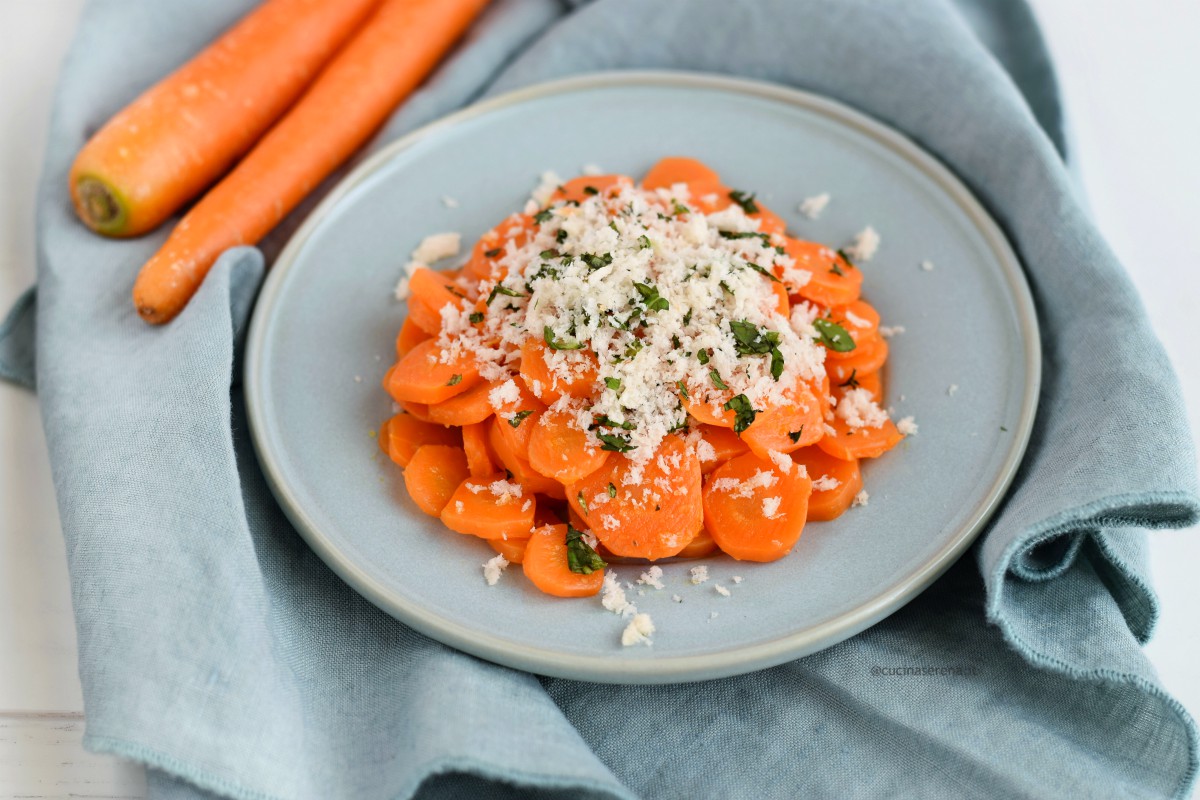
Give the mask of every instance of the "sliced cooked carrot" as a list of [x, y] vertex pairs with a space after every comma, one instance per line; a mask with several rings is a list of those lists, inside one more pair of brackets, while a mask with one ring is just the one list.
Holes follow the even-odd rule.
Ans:
[[496, 412], [496, 434], [504, 439], [511, 450], [523, 460], [529, 461], [529, 443], [533, 430], [541, 416], [546, 410], [546, 406], [529, 392], [520, 381], [516, 381], [519, 387], [519, 397], [516, 402], [504, 402]]
[[460, 309], [464, 301], [463, 294], [448, 275], [426, 268], [417, 268], [409, 278], [408, 319], [431, 336], [439, 335], [442, 323], [441, 310], [446, 304]]
[[880, 427], [863, 427], [852, 429], [839, 417], [828, 423], [834, 432], [827, 431], [817, 444], [825, 452], [837, 458], [845, 459], [878, 457], [899, 443], [903, 438], [892, 421], [887, 419]]
[[429, 413], [429, 405], [427, 404], [403, 401], [397, 403], [406, 413], [423, 422], [432, 423]]
[[404, 470], [404, 479], [409, 495], [420, 509], [431, 516], [439, 516], [459, 486], [468, 476], [466, 457], [461, 447], [427, 444], [417, 448]]
[[383, 453], [390, 457], [390, 444], [388, 430], [390, 426], [390, 419], [385, 421], [381, 424], [376, 437], [377, 443]]
[[489, 399], [489, 393], [498, 385], [494, 383], [481, 383], [450, 399], [429, 406], [428, 416], [432, 422], [448, 425], [462, 426], [484, 421], [493, 414], [493, 408]]
[[[759, 221], [759, 231], [763, 233], [783, 235], [787, 229], [785, 221], [756, 198], [751, 198], [743, 194], [742, 199], [744, 203], [748, 199], [757, 210], [747, 213], [749, 217]], [[732, 190], [722, 186], [714, 203], [703, 203], [706, 213], [722, 210], [729, 207], [735, 203]], [[747, 208], [743, 204], [743, 209]]]
[[504, 473], [499, 472], [482, 478], [464, 477], [441, 511], [441, 519], [450, 530], [487, 539], [511, 539], [528, 538], [532, 529], [536, 501], [534, 495], [518, 484], [509, 481]]
[[[851, 506], [855, 497], [862, 489], [863, 483], [858, 461], [854, 459], [845, 460], [833, 457], [817, 446], [810, 446], [792, 453], [792, 459], [806, 467], [810, 479], [814, 484], [808, 506], [807, 517], [808, 521], [825, 521], [837, 518]], [[838, 484], [830, 488], [817, 488], [826, 485], [834, 480]]]
[[394, 416], [387, 421], [384, 428], [380, 430], [381, 448], [386, 443], [385, 451], [391, 459], [401, 466], [407, 466], [418, 448], [425, 445], [435, 445], [458, 446], [462, 443], [458, 430], [424, 422], [407, 413], [402, 413]]
[[763, 458], [769, 457], [770, 450], [787, 453], [817, 441], [822, 435], [822, 406], [804, 381], [798, 381], [796, 385], [788, 394], [785, 402], [772, 405], [757, 414], [754, 420], [742, 434], [742, 438], [753, 453]]
[[552, 372], [546, 360], [551, 352], [542, 339], [530, 338], [522, 345], [520, 374], [523, 380], [532, 393], [545, 403], [552, 404], [564, 394], [579, 398], [589, 398], [597, 389], [597, 364], [595, 354], [583, 351], [563, 351], [571, 373], [569, 377], [564, 377]]
[[732, 391], [721, 393], [714, 389], [700, 388], [689, 388], [687, 397], [680, 398], [682, 404], [687, 413], [698, 421], [706, 425], [725, 428], [732, 428], [736, 420], [736, 412], [722, 408], [732, 395]]
[[476, 385], [480, 380], [477, 364], [473, 355], [463, 352], [443, 362], [446, 355], [433, 338], [418, 344], [396, 364], [386, 377], [384, 387], [397, 402], [438, 403], [462, 393]]
[[745, 442], [729, 428], [710, 425], [700, 425], [701, 437], [713, 448], [713, 457], [707, 460], [701, 459], [702, 473], [707, 474], [729, 459], [750, 451]]
[[736, 559], [752, 561], [773, 561], [785, 556], [798, 540], [804, 526], [812, 482], [796, 467], [785, 472], [770, 460], [751, 453], [731, 459], [707, 477], [703, 493], [704, 523], [720, 550]]
[[[495, 416], [489, 424], [489, 443], [500, 464], [512, 474], [514, 480], [532, 492], [546, 495], [559, 500], [565, 499], [565, 493], [562, 484], [541, 474], [532, 468], [527, 459], [514, 448], [512, 440], [506, 437], [507, 431], [501, 430], [510, 424]], [[530, 424], [528, 419], [520, 425]]]
[[401, 358], [414, 348], [419, 343], [430, 338], [430, 334], [421, 328], [411, 317], [406, 317], [397, 338], [396, 343], [397, 359]]
[[507, 561], [513, 564], [522, 564], [526, 549], [529, 542], [529, 538], [521, 539], [513, 539], [511, 538], [507, 540], [501, 539], [488, 539], [487, 542], [496, 552], [504, 556]]
[[525, 549], [522, 565], [525, 576], [539, 589], [545, 593], [559, 597], [584, 597], [599, 594], [604, 578], [604, 570], [600, 569], [587, 574], [571, 572], [568, 561], [568, 550], [566, 542], [567, 525], [554, 525], [535, 529]]
[[634, 185], [632, 179], [625, 175], [609, 174], [611, 175], [581, 176], [567, 181], [554, 192], [551, 197], [551, 202], [566, 201], [582, 202], [595, 194], [605, 193]]
[[877, 403], [882, 404], [884, 399], [884, 388], [882, 374], [882, 369], [864, 373], [853, 371], [851, 377], [839, 385], [833, 387], [833, 394], [840, 400], [847, 390], [854, 388], [864, 388], [872, 395], [872, 399]]
[[476, 478], [491, 474], [498, 470], [498, 460], [491, 451], [491, 447], [488, 438], [489, 422], [484, 421], [462, 426], [462, 440], [471, 476]]
[[642, 186], [647, 189], [668, 189], [675, 184], [682, 183], [687, 185], [693, 202], [709, 194], [726, 194], [725, 190], [718, 174], [710, 168], [695, 159], [683, 157], [666, 157], [657, 162], [643, 177]]
[[676, 555], [680, 558], [691, 559], [701, 558], [711, 554], [717, 550], [717, 546], [711, 535], [708, 531], [702, 528], [695, 538]]
[[564, 484], [570, 484], [585, 477], [601, 467], [609, 457], [609, 453], [596, 446], [588, 432], [580, 429], [573, 424], [574, 415], [564, 411], [543, 413], [532, 427], [528, 448], [529, 462], [533, 469]]
[[832, 384], [837, 385], [846, 381], [855, 373], [867, 373], [879, 370], [887, 359], [889, 348], [887, 340], [880, 336], [876, 336], [856, 347], [844, 357], [826, 362], [826, 369]]
[[860, 271], [834, 251], [818, 243], [789, 238], [785, 243], [786, 254], [795, 260], [795, 268], [810, 272], [811, 278], [802, 286], [788, 288], [801, 297], [824, 307], [835, 307], [854, 302], [859, 297], [863, 276]]
[[[851, 303], [831, 309], [829, 318], [844, 329], [851, 337], [857, 348], [878, 336], [879, 314], [871, 305], [860, 299]], [[826, 358], [837, 360], [853, 357], [855, 350], [840, 352], [829, 349]]]
[[703, 521], [700, 462], [694, 451], [678, 436], [668, 434], [652, 458], [639, 466], [623, 455], [612, 456], [600, 469], [567, 487], [567, 501], [589, 524], [590, 529], [609, 550], [618, 555], [654, 559], [675, 555], [697, 535]]
[[781, 281], [771, 282], [771, 287], [776, 297], [778, 313], [786, 317], [790, 315], [790, 298], [785, 284]]
[[535, 512], [534, 528], [541, 527], [545, 525], [553, 525], [560, 524], [568, 519], [569, 507], [563, 502], [557, 502], [544, 497], [540, 497]]

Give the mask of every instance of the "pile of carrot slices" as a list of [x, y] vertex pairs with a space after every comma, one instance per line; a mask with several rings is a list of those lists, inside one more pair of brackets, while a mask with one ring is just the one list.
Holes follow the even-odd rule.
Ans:
[[[664, 437], [652, 457], [638, 459], [601, 436], [608, 421], [587, 430], [559, 401], [565, 396], [585, 401], [605, 390], [604, 365], [583, 345], [572, 356], [581, 365], [566, 379], [548, 368], [548, 353], [565, 345], [547, 330], [544, 338], [532, 332], [515, 353], [504, 377], [486, 380], [470, 351], [452, 348], [444, 311], [471, 312], [472, 323], [504, 311], [494, 295], [503, 276], [502, 255], [533, 237], [549, 206], [568, 204], [634, 184], [626, 176], [585, 176], [564, 183], [540, 209], [508, 218], [478, 241], [465, 265], [455, 270], [416, 269], [409, 282], [408, 313], [396, 341], [397, 359], [382, 384], [401, 411], [381, 425], [379, 447], [401, 468], [411, 500], [425, 513], [439, 517], [449, 531], [482, 539], [509, 562], [520, 564], [533, 585], [547, 594], [567, 597], [597, 594], [608, 559], [700, 558], [720, 551], [738, 560], [766, 562], [784, 557], [795, 545], [807, 520], [836, 520], [864, 491], [860, 464], [893, 448], [904, 437], [882, 411], [868, 424], [834, 410], [846, 400], [883, 402], [882, 370], [889, 351], [876, 310], [860, 297], [864, 274], [843, 252], [786, 235], [784, 221], [751, 196], [729, 189], [712, 170], [689, 158], [666, 158], [651, 169], [640, 184], [643, 190], [687, 184], [691, 211], [712, 214], [737, 203], [809, 278], [801, 285], [788, 285], [782, 269], [762, 270], [763, 291], [775, 293], [783, 319], [800, 303], [808, 310], [825, 351], [824, 375], [796, 382], [775, 406], [756, 409], [748, 424], [730, 390], [709, 403], [683, 385], [675, 389], [686, 422]], [[518, 391], [497, 392], [512, 377]]]

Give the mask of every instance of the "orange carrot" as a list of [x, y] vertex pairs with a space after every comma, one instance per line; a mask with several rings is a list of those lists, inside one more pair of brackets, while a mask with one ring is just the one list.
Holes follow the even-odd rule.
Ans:
[[532, 529], [536, 501], [534, 497], [523, 488], [508, 481], [503, 472], [479, 478], [467, 477], [462, 481], [444, 507], [441, 513], [442, 522], [452, 530], [486, 539], [505, 539], [528, 538]]
[[409, 316], [405, 320], [397, 337], [396, 343], [397, 359], [401, 358], [422, 341], [430, 338], [430, 334], [419, 327]]
[[[878, 336], [879, 314], [871, 305], [860, 299], [851, 303], [831, 309], [829, 319], [843, 328], [855, 343], [856, 349]], [[827, 358], [836, 360], [853, 356], [854, 350], [842, 352], [827, 350]]]
[[497, 460], [492, 452], [488, 439], [489, 422], [485, 421], [462, 426], [462, 440], [467, 459], [469, 471], [472, 477], [481, 477], [497, 471]]
[[704, 520], [700, 494], [701, 476], [699, 459], [678, 436], [668, 435], [662, 442], [655, 456], [644, 464], [637, 465], [624, 455], [611, 458], [599, 469], [567, 487], [567, 501], [588, 523], [591, 530], [610, 551], [620, 556], [656, 559], [675, 555], [696, 536]]
[[571, 376], [564, 378], [552, 372], [546, 362], [550, 350], [542, 339], [530, 338], [522, 345], [520, 375], [525, 384], [544, 403], [551, 404], [565, 394], [580, 398], [590, 397], [596, 390], [597, 374], [596, 356], [590, 352], [580, 351], [569, 352], [566, 357], [571, 369]]
[[885, 338], [877, 336], [862, 343], [836, 360], [831, 359], [826, 362], [826, 369], [832, 384], [836, 386], [850, 379], [852, 374], [874, 372], [882, 367], [888, 356], [889, 347]]
[[729, 428], [710, 425], [701, 425], [700, 429], [702, 438], [713, 448], [713, 458], [701, 460], [702, 473], [707, 474], [729, 459], [747, 452], [748, 448], [745, 442]]
[[[500, 464], [512, 474], [512, 479], [530, 491], [560, 500], [565, 499], [565, 493], [562, 484], [535, 471], [525, 457], [515, 449], [513, 440], [506, 438], [504, 428], [510, 424], [496, 416], [490, 421], [489, 443]], [[529, 419], [521, 423], [521, 427], [530, 424]]]
[[880, 427], [861, 427], [852, 429], [839, 417], [828, 423], [832, 429], [832, 433], [828, 431], [817, 443], [820, 448], [832, 456], [846, 460], [878, 457], [899, 443], [903, 438], [892, 421], [887, 419]]
[[754, 420], [742, 434], [742, 438], [752, 452], [763, 458], [767, 458], [770, 451], [787, 453], [817, 441], [823, 434], [821, 405], [803, 381], [798, 381], [796, 385], [788, 394], [785, 403], [772, 405], [757, 414]]
[[[808, 505], [807, 521], [825, 521], [837, 518], [852, 505], [855, 497], [862, 490], [863, 482], [857, 459], [844, 460], [833, 457], [817, 446], [809, 446], [792, 453], [793, 460], [805, 466], [814, 486]], [[818, 489], [817, 484], [825, 485], [830, 481], [836, 481], [837, 485], [831, 488]]]
[[678, 558], [692, 559], [705, 557], [717, 550], [717, 546], [711, 535], [706, 530], [701, 529], [694, 539], [680, 551], [676, 554]]
[[409, 278], [408, 319], [431, 336], [437, 336], [441, 329], [441, 309], [448, 304], [460, 309], [463, 302], [462, 292], [458, 290], [452, 278], [444, 273], [426, 268], [417, 268]]
[[497, 386], [493, 383], [478, 383], [472, 388], [447, 400], [429, 406], [428, 414], [431, 421], [444, 425], [463, 426], [484, 421], [493, 414], [493, 409], [489, 399], [490, 392]]
[[429, 444], [457, 446], [462, 442], [458, 430], [421, 421], [410, 414], [401, 413], [386, 421], [380, 432], [381, 448], [386, 438], [386, 452], [392, 460], [402, 467], [406, 466], [419, 447]]
[[473, 356], [463, 353], [450, 359], [448, 363], [443, 360], [444, 352], [432, 338], [419, 343], [395, 365], [385, 376], [384, 387], [397, 402], [411, 402], [429, 404], [438, 403], [462, 393], [476, 385], [480, 380], [478, 368]]
[[703, 494], [704, 525], [722, 551], [738, 560], [773, 561], [785, 556], [798, 540], [804, 526], [812, 483], [797, 467], [784, 472], [772, 460], [760, 458], [752, 453], [732, 459], [707, 477]]
[[252, 150], [237, 167], [188, 212], [162, 248], [143, 267], [133, 291], [134, 305], [145, 321], [162, 324], [175, 317], [191, 297], [218, 256], [231, 246], [256, 243], [338, 166], [354, 153], [379, 127], [395, 107], [422, 82], [486, 4], [488, 0], [388, 0], [332, 60], [299, 101]]
[[492, 548], [496, 552], [504, 556], [507, 561], [514, 564], [522, 564], [526, 550], [529, 542], [529, 538], [521, 539], [510, 539], [506, 540], [505, 539], [488, 539], [487, 542]]
[[432, 516], [439, 516], [459, 486], [468, 476], [465, 453], [458, 447], [428, 444], [417, 448], [404, 471], [404, 479], [409, 495], [422, 511]]
[[882, 376], [882, 370], [867, 372], [852, 371], [850, 378], [838, 385], [833, 387], [833, 394], [840, 401], [847, 391], [854, 388], [863, 388], [869, 392], [876, 403], [883, 404], [884, 394], [884, 388]]
[[380, 0], [268, 0], [184, 65], [148, 89], [106, 123], [79, 152], [69, 174], [69, 188], [78, 217], [97, 233], [119, 237], [136, 236], [151, 231], [221, 176], [287, 110], [329, 60], [378, 5]]
[[789, 287], [789, 291], [820, 306], [830, 307], [844, 305], [855, 301], [859, 295], [863, 278], [861, 271], [831, 249], [819, 243], [790, 239], [784, 243], [786, 254], [795, 260], [795, 268], [809, 272], [812, 277], [801, 287]]
[[682, 183], [688, 185], [690, 195], [694, 200], [710, 194], [726, 194], [728, 190], [724, 189], [720, 177], [710, 168], [695, 159], [682, 157], [668, 157], [660, 160], [647, 172], [642, 181], [643, 187], [647, 189], [669, 188], [675, 184]]
[[584, 202], [591, 195], [613, 191], [618, 192], [623, 187], [629, 187], [633, 185], [632, 179], [625, 175], [610, 174], [612, 175], [581, 176], [567, 181], [552, 194], [551, 202], [566, 201]]
[[581, 479], [603, 466], [609, 455], [593, 443], [588, 433], [572, 425], [573, 415], [568, 412], [549, 411], [541, 415], [532, 428], [528, 448], [529, 462], [533, 469], [564, 484], [572, 483]]
[[522, 565], [524, 573], [529, 580], [544, 593], [559, 597], [582, 597], [596, 595], [600, 591], [604, 577], [604, 570], [600, 569], [587, 574], [572, 572], [568, 564], [566, 539], [567, 525], [555, 525], [540, 528], [534, 531], [525, 549]]

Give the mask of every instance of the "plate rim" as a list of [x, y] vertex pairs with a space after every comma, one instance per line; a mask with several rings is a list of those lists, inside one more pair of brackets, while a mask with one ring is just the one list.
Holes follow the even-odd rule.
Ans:
[[[399, 621], [440, 642], [492, 662], [542, 675], [595, 682], [630, 684], [659, 684], [723, 678], [767, 668], [823, 650], [862, 632], [906, 605], [953, 565], [991, 520], [1017, 473], [1032, 434], [1041, 383], [1040, 333], [1033, 297], [1020, 262], [1002, 229], [959, 177], [933, 155], [896, 129], [842, 102], [809, 91], [764, 81], [708, 73], [665, 70], [631, 70], [587, 73], [528, 86], [464, 107], [398, 138], [358, 164], [312, 210], [277, 257], [258, 295], [248, 330], [243, 369], [246, 408], [253, 446], [271, 491], [290, 522], [324, 563], [370, 602]], [[759, 643], [709, 653], [634, 660], [568, 653], [514, 642], [470, 628], [398, 596], [342, 554], [320, 530], [290, 490], [266, 436], [263, 353], [271, 334], [270, 322], [285, 276], [311, 237], [342, 199], [401, 153], [442, 130], [499, 109], [560, 94], [610, 88], [645, 87], [708, 89], [766, 99], [813, 111], [871, 137], [919, 169], [965, 213], [999, 261], [1018, 319], [1024, 363], [1025, 389], [1007, 456], [984, 497], [961, 528], [929, 559], [862, 604], [828, 621]]]

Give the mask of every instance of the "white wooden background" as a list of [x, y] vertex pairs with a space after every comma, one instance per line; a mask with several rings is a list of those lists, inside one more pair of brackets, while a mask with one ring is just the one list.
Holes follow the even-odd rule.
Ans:
[[[1200, 286], [1200, 113], [1194, 100], [1200, 65], [1200, 5], [1193, 0], [1035, 0], [1060, 68], [1075, 129], [1084, 181], [1098, 222], [1130, 269], [1182, 378], [1195, 430], [1200, 417], [1200, 361], [1196, 344]], [[36, 403], [29, 394], [0, 383], [0, 797], [140, 798], [146, 793], [141, 767], [86, 753], [80, 745], [84, 724], [64, 552]], [[6, 308], [33, 277], [33, 199], [58, 63], [68, 44], [83, 0], [0, 0], [4, 23], [0, 28], [0, 308]], [[1152, 565], [1164, 608], [1157, 635], [1147, 650], [1167, 686], [1195, 715], [1200, 712], [1200, 586], [1194, 574], [1200, 562], [1200, 539], [1194, 531], [1160, 533], [1153, 538]]]

